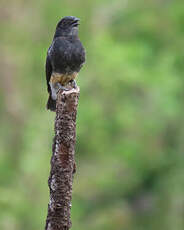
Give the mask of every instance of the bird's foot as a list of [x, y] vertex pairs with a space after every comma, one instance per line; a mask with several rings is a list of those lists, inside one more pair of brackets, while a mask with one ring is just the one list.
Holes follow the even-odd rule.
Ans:
[[71, 81], [71, 86], [76, 89], [77, 87], [77, 85], [76, 80], [71, 80], [70, 83]]
[[65, 86], [62, 86], [58, 81], [57, 84], [57, 93], [61, 88], [61, 90], [66, 91], [70, 90], [69, 89], [64, 87]]

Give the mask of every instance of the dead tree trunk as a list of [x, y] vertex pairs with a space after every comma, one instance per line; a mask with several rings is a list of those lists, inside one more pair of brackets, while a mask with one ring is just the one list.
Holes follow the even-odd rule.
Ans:
[[74, 158], [76, 137], [76, 120], [77, 108], [79, 96], [79, 88], [71, 89], [72, 90], [62, 92], [61, 89], [58, 93], [57, 104], [55, 124], [55, 136], [53, 142], [52, 154], [51, 163], [51, 169], [49, 178], [48, 182], [50, 191], [50, 201], [48, 205], [48, 213], [46, 223], [45, 230], [69, 230], [71, 227], [71, 221], [70, 217], [72, 194], [72, 190], [73, 174], [75, 171], [75, 162]]

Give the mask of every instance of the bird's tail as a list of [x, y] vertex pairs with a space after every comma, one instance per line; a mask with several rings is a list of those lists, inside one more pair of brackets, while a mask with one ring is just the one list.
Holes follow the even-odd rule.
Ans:
[[48, 101], [46, 107], [47, 109], [52, 111], [55, 112], [56, 110], [56, 100], [53, 100], [50, 94], [49, 95]]

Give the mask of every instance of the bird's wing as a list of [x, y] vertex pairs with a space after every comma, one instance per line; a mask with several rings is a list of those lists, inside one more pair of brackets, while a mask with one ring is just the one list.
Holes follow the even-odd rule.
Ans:
[[50, 84], [49, 83], [52, 73], [52, 66], [50, 60], [49, 54], [47, 53], [46, 63], [45, 67], [46, 75], [47, 85], [47, 89], [50, 94], [51, 91]]

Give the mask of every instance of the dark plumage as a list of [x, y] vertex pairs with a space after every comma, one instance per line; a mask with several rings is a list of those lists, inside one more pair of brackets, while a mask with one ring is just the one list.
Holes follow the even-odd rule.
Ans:
[[46, 63], [46, 75], [47, 85], [49, 97], [47, 104], [47, 109], [54, 111], [56, 110], [56, 104], [57, 92], [59, 88], [68, 90], [62, 86], [66, 86], [70, 82], [74, 81], [75, 78], [80, 70], [82, 66], [85, 61], [85, 51], [78, 37], [78, 31], [79, 19], [72, 16], [62, 18], [57, 25], [53, 40], [51, 45], [48, 50], [47, 54]]

